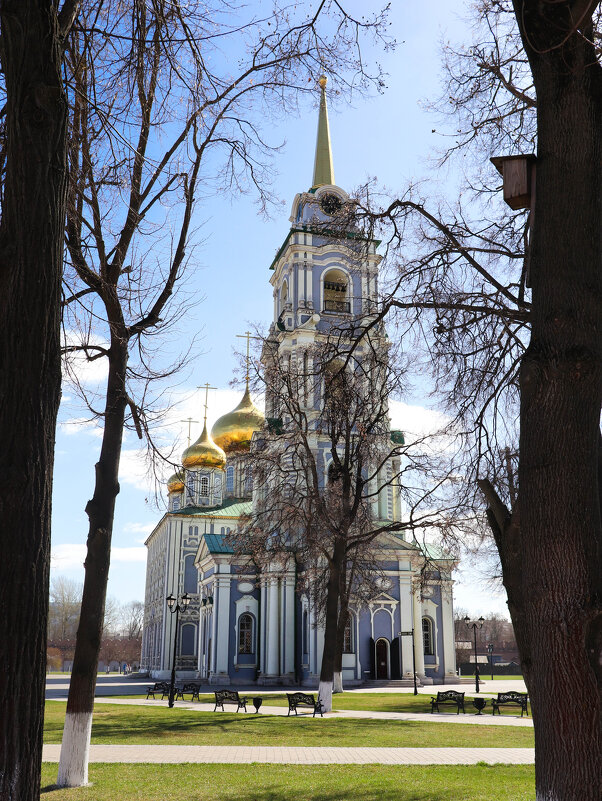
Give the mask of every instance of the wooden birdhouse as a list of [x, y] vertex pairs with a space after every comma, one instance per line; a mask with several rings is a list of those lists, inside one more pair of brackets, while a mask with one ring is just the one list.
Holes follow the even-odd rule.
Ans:
[[504, 201], [514, 210], [531, 208], [535, 192], [536, 155], [532, 154], [527, 155], [505, 156], [492, 157], [490, 160], [503, 178], [503, 193]]

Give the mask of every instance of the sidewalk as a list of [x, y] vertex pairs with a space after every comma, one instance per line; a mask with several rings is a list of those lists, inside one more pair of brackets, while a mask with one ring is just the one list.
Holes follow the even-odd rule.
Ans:
[[[217, 763], [240, 764], [260, 763], [283, 764], [371, 764], [404, 765], [469, 765], [481, 762], [489, 764], [534, 764], [534, 749], [524, 748], [414, 748], [364, 747], [360, 748], [330, 747], [205, 746], [144, 745], [91, 745], [89, 763], [157, 763], [168, 764], [191, 763]], [[59, 762], [60, 745], [43, 745], [43, 762]]]
[[[351, 710], [344, 710], [325, 713], [325, 718], [332, 719], [341, 718], [430, 722], [504, 726], [533, 727], [532, 718], [514, 716], [492, 715], [490, 709], [486, 709], [482, 715], [478, 715], [471, 710], [465, 714], [447, 713], [412, 713]], [[116, 704], [163, 707], [167, 705], [167, 700], [155, 700], [97, 697], [94, 704], [103, 704], [107, 703]], [[179, 701], [175, 703], [177, 709], [184, 709], [197, 712], [213, 712], [215, 704], [186, 701]], [[260, 714], [287, 716], [289, 709], [285, 706], [270, 706], [265, 704], [261, 707]], [[254, 714], [251, 704], [248, 704], [249, 714]], [[307, 718], [307, 713], [302, 715]], [[222, 714], [218, 710], [217, 715]]]

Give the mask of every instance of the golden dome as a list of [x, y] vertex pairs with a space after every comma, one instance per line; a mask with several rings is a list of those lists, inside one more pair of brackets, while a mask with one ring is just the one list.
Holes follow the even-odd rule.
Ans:
[[186, 468], [196, 467], [223, 468], [226, 463], [226, 456], [224, 452], [212, 439], [209, 435], [205, 424], [202, 433], [198, 440], [187, 448], [182, 455], [182, 465]]
[[248, 386], [240, 403], [234, 410], [218, 419], [212, 427], [211, 435], [215, 442], [226, 452], [234, 450], [250, 448], [250, 443], [253, 432], [261, 429], [265, 421], [264, 415], [252, 402], [249, 391]]
[[174, 492], [180, 492], [184, 490], [184, 475], [181, 471], [177, 471], [167, 480], [167, 488], [169, 493]]

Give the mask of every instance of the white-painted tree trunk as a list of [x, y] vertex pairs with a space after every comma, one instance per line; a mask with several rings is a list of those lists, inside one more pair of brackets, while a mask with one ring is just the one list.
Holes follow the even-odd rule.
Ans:
[[88, 784], [88, 761], [93, 713], [91, 712], [67, 713], [65, 721], [60, 757], [57, 783], [58, 787], [76, 787]]
[[318, 694], [321, 701], [322, 701], [323, 711], [326, 712], [330, 712], [332, 709], [332, 703], [333, 681], [320, 681]]
[[333, 689], [333, 693], [343, 693], [342, 671], [334, 671]]

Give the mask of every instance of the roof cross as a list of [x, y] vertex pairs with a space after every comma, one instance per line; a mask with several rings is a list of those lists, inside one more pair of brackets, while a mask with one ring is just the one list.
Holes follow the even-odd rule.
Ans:
[[198, 423], [199, 421], [194, 420], [190, 417], [185, 420], [181, 420], [180, 422], [184, 423], [188, 423], [188, 447], [190, 446], [191, 436], [191, 427], [192, 423]]
[[199, 389], [205, 389], [204, 418], [204, 425], [206, 425], [208, 405], [208, 394], [209, 390], [215, 390], [218, 388], [210, 386], [209, 382], [205, 383], [207, 384], [197, 387]]
[[261, 339], [261, 337], [254, 335], [249, 331], [247, 331], [242, 335], [236, 335], [237, 338], [243, 338], [247, 340], [246, 347], [246, 372], [245, 376], [246, 386], [247, 390], [249, 388], [250, 368], [251, 361], [250, 358], [250, 339]]

